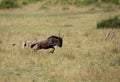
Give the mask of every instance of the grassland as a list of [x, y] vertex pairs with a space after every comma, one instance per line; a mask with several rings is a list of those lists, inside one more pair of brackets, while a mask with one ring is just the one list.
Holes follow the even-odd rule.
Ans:
[[[114, 40], [103, 40], [105, 39], [105, 35], [108, 31], [110, 29], [96, 29], [96, 23], [101, 20], [104, 19], [108, 18], [112, 16], [115, 16], [120, 14], [119, 10], [110, 11], [93, 9], [85, 11], [86, 12], [69, 12], [65, 11], [61, 13], [61, 11], [52, 12], [48, 10], [47, 10], [43, 12], [37, 12], [30, 9], [27, 11], [23, 9], [24, 10], [15, 9], [17, 10], [0, 10], [0, 82], [120, 82], [120, 29], [115, 29], [116, 33], [116, 36]], [[59, 31], [64, 35], [64, 43], [62, 48], [60, 48], [56, 47], [55, 53], [51, 54], [47, 54], [49, 50], [40, 50], [40, 51], [36, 53], [32, 53], [30, 48], [25, 49], [21, 49], [21, 45], [19, 43], [27, 39], [32, 40], [36, 38], [40, 40], [46, 39], [48, 36], [53, 35], [58, 35]], [[12, 46], [12, 43], [18, 43], [18, 46]]]

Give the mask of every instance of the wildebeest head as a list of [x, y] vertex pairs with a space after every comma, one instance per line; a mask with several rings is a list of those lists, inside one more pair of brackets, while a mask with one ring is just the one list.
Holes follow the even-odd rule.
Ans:
[[56, 44], [58, 47], [62, 47], [63, 41], [63, 37], [53, 36], [51, 36], [47, 38], [52, 40], [52, 43]]

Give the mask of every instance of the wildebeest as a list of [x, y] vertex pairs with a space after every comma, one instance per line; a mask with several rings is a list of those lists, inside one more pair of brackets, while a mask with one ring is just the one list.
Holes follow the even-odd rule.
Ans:
[[62, 37], [58, 36], [51, 36], [49, 37], [45, 40], [41, 41], [31, 45], [31, 49], [32, 48], [36, 45], [37, 45], [37, 48], [33, 50], [35, 50], [36, 51], [42, 49], [47, 49], [51, 48], [54, 49], [50, 52], [53, 53], [55, 50], [55, 46], [62, 47], [63, 41], [63, 35]]

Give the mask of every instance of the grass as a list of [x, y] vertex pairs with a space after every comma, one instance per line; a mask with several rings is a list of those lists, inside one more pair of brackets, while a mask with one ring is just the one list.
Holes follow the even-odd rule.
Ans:
[[[110, 29], [96, 29], [96, 25], [98, 21], [120, 14], [120, 11], [105, 11], [95, 12], [95, 11], [91, 13], [91, 11], [74, 13], [62, 13], [58, 14], [57, 12], [53, 14], [53, 13], [50, 14], [34, 12], [32, 13], [20, 12], [18, 13], [14, 12], [10, 12], [5, 10], [5, 11], [0, 12], [0, 67], [0, 82], [81, 82], [119, 82], [120, 80], [120, 46], [119, 47], [120, 41], [120, 29], [115, 29], [115, 30], [117, 34], [114, 40], [104, 40], [105, 38], [105, 34]], [[62, 35], [64, 35], [64, 43], [62, 48], [60, 48], [56, 47], [55, 53], [51, 54], [47, 54], [49, 50], [40, 50], [40, 51], [36, 53], [32, 53], [30, 49], [29, 48], [25, 49], [21, 49], [21, 45], [19, 43], [27, 39], [32, 40], [36, 37], [39, 41], [40, 40], [46, 39], [48, 36], [53, 35], [58, 35], [60, 30]], [[13, 48], [12, 43], [17, 43], [20, 45], [14, 46]]]

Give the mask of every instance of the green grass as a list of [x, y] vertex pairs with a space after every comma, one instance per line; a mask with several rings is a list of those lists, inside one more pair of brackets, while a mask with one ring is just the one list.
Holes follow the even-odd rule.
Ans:
[[[0, 13], [0, 82], [81, 82], [119, 82], [120, 80], [120, 45], [119, 47], [120, 41], [120, 29], [115, 29], [115, 30], [117, 34], [114, 40], [104, 40], [105, 38], [105, 34], [110, 29], [96, 29], [96, 25], [98, 21], [120, 14], [120, 12], [118, 11], [105, 11], [95, 12], [87, 11], [89, 12], [79, 13], [81, 12], [77, 13], [51, 14], [31, 13], [21, 13], [23, 12], [17, 13], [10, 12], [6, 13]], [[47, 54], [49, 50], [40, 50], [40, 51], [36, 53], [32, 53], [30, 48], [25, 49], [21, 49], [21, 45], [16, 46], [12, 47], [12, 43], [19, 43], [27, 39], [32, 40], [36, 37], [39, 41], [45, 39], [51, 35], [58, 35], [60, 30], [62, 35], [64, 35], [64, 43], [62, 48], [60, 48], [56, 47], [55, 53], [51, 54]]]

